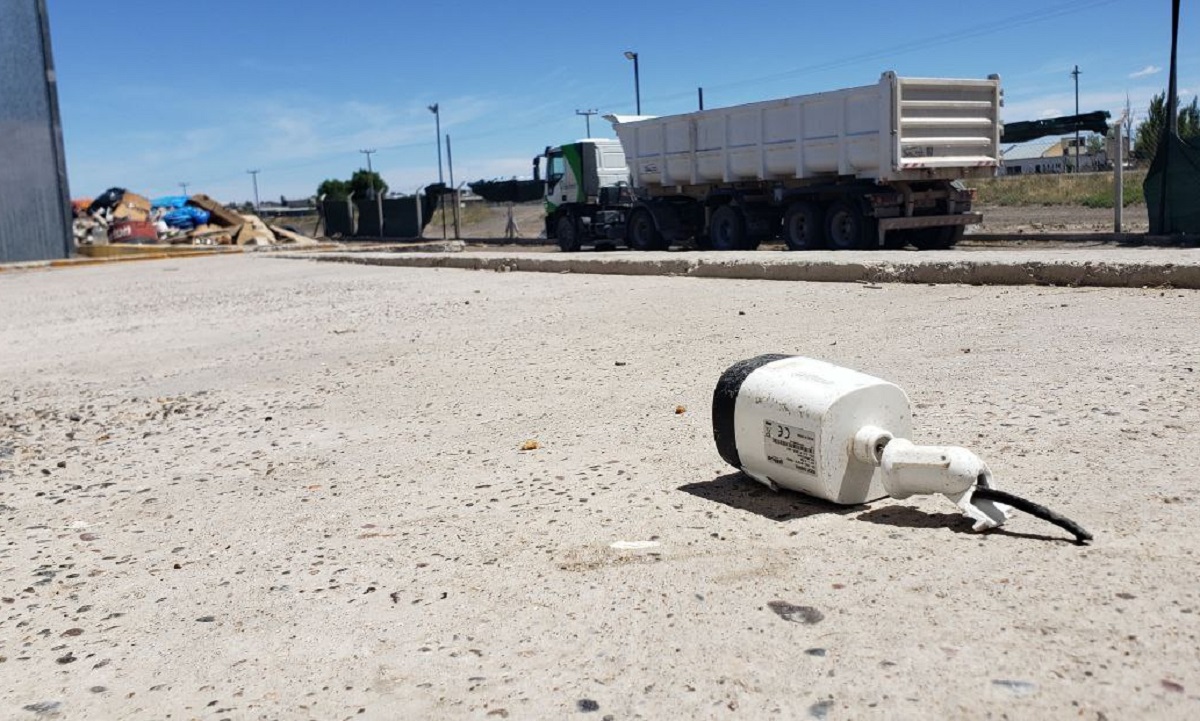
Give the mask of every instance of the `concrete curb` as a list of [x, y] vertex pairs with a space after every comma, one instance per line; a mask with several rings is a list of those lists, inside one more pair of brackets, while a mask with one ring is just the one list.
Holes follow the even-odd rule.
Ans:
[[1061, 253], [1045, 260], [1028, 257], [1039, 253], [1002, 252], [1006, 257], [996, 258], [984, 253], [943, 252], [909, 253], [826, 253], [805, 255], [759, 251], [746, 254], [608, 253], [601, 255], [458, 253], [451, 255], [438, 254], [328, 253], [304, 255], [275, 254], [271, 257], [308, 259], [326, 262], [348, 262], [368, 265], [476, 270], [617, 275], [652, 275], [755, 280], [996, 285], [1040, 285], [1118, 287], [1167, 286], [1200, 290], [1200, 253], [1179, 257], [1184, 251], [1172, 252], [1170, 258], [1136, 259], [1093, 259], [1064, 257]]
[[461, 241], [437, 241], [417, 244], [399, 245], [372, 245], [361, 249], [330, 243], [291, 247], [278, 245], [264, 246], [163, 246], [154, 245], [96, 246], [102, 248], [114, 248], [117, 252], [91, 256], [83, 255], [62, 259], [17, 262], [0, 264], [0, 273], [92, 266], [122, 262], [223, 256], [243, 253], [286, 254], [292, 258], [309, 257], [318, 253], [333, 251], [339, 254], [355, 255], [366, 252], [379, 253], [444, 253], [461, 252], [465, 246]]
[[78, 256], [62, 259], [20, 262], [0, 264], [0, 273], [52, 269], [62, 269], [138, 261], [227, 256], [243, 252], [242, 250], [194, 250], [169, 252], [160, 250], [143, 252], [134, 254], [122, 254], [96, 257]]

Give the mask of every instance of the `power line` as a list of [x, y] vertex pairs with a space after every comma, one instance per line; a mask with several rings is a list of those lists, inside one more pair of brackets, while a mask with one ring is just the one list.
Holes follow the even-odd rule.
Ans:
[[[936, 46], [954, 43], [1002, 31], [1039, 23], [1086, 10], [1113, 4], [1119, 0], [1072, 0], [1067, 2], [1030, 12], [1022, 13], [957, 30], [948, 31], [920, 39], [911, 40], [888, 47], [751, 78], [719, 84], [705, 86], [706, 90], [736, 88], [766, 84], [805, 74], [842, 68], [881, 58], [889, 58]], [[269, 167], [270, 172], [286, 172], [324, 164], [331, 158], [341, 154], [343, 150], [329, 150], [303, 162]], [[512, 132], [512, 127], [502, 127], [476, 133], [458, 136], [460, 142], [481, 139]], [[663, 102], [693, 97], [693, 90], [654, 96], [651, 101]], [[407, 142], [378, 147], [384, 150], [401, 150], [426, 146], [425, 142]], [[611, 107], [623, 105], [627, 100], [598, 103], [599, 107]], [[213, 179], [206, 182], [219, 182], [230, 178]]]
[[[705, 85], [706, 90], [738, 88], [783, 80], [799, 75], [845, 67], [880, 58], [887, 58], [939, 45], [943, 45], [1057, 18], [1087, 9], [1113, 4], [1119, 0], [1073, 0], [1073, 1], [1041, 10], [1016, 15], [990, 22], [910, 41], [868, 52], [761, 76], [715, 85]], [[653, 98], [659, 101], [673, 100], [691, 97], [691, 90]], [[603, 103], [609, 106], [617, 103]]]

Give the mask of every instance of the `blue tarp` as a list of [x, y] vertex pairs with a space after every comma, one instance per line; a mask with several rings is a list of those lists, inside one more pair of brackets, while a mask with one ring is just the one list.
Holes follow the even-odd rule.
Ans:
[[162, 220], [170, 227], [186, 230], [190, 230], [196, 226], [206, 224], [211, 216], [207, 211], [191, 206], [184, 206], [170, 212], [163, 216]]
[[165, 208], [170, 209], [179, 209], [186, 205], [188, 200], [187, 196], [166, 196], [153, 199], [151, 205], [153, 209]]

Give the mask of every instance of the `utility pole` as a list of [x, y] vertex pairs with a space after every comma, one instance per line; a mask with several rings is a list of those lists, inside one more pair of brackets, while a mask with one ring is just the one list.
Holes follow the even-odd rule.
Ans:
[[182, 192], [185, 197], [189, 196], [187, 191], [190, 183], [186, 182], [180, 182], [179, 185], [182, 189]]
[[1167, 219], [1171, 217], [1170, 204], [1171, 191], [1179, 189], [1172, 186], [1170, 170], [1172, 157], [1171, 144], [1172, 140], [1178, 137], [1177, 54], [1177, 46], [1179, 23], [1180, 0], [1172, 0], [1172, 36], [1169, 77], [1166, 102], [1167, 124], [1160, 134], [1158, 153], [1162, 158], [1162, 177], [1157, 229], [1151, 222], [1151, 231], [1167, 235], [1174, 230], [1173, 223], [1169, 224]]
[[[1074, 78], [1075, 90], [1075, 115], [1079, 116], [1079, 76], [1081, 72], [1076, 64], [1071, 74]], [[1075, 132], [1075, 163], [1074, 172], [1078, 173], [1080, 169], [1079, 164], [1079, 147], [1080, 137], [1078, 125]]]
[[372, 194], [372, 198], [377, 194], [375, 186], [373, 169], [371, 159], [371, 155], [377, 152], [375, 149], [364, 149], [359, 151], [359, 152], [366, 155], [371, 193]]
[[374, 149], [364, 149], [359, 152], [367, 156], [368, 174], [370, 184], [371, 194], [376, 203], [379, 234], [383, 238], [383, 218], [381, 193], [377, 191], [374, 181], [374, 175], [370, 156], [378, 151]]
[[586, 137], [591, 138], [590, 127], [590, 117], [597, 114], [598, 110], [594, 109], [582, 110], [575, 109], [575, 113], [577, 116], [581, 115], [585, 117], [587, 133]]
[[[461, 239], [460, 206], [459, 191], [455, 185], [452, 155], [451, 137], [448, 133], [445, 137], [447, 163], [449, 172], [452, 201], [454, 205], [453, 219], [455, 239]], [[445, 222], [445, 216], [443, 211], [443, 225]]]
[[1133, 115], [1131, 111], [1131, 106], [1128, 92], [1127, 94], [1124, 117], [1126, 118], [1125, 131], [1125, 145], [1124, 149], [1132, 162], [1132, 133]]
[[257, 180], [257, 175], [259, 174], [260, 170], [255, 169], [246, 171], [247, 173], [252, 175], [255, 201], [255, 209], [259, 209], [259, 194]]
[[700, 111], [704, 111], [704, 94], [703, 87], [697, 87], [698, 95], [698, 108]]
[[[440, 131], [440, 103], [435, 103], [428, 106], [429, 111], [435, 115], [435, 138], [437, 142], [437, 150], [439, 178], [439, 184], [444, 190], [444, 184], [442, 160], [442, 139]], [[445, 213], [444, 204], [444, 194], [439, 193], [437, 204], [442, 213], [443, 229], [443, 239], [446, 239]]]

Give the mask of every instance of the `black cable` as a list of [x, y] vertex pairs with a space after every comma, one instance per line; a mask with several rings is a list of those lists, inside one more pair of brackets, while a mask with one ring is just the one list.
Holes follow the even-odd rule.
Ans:
[[1006, 504], [1065, 529], [1076, 537], [1076, 543], [1082, 545], [1092, 540], [1093, 536], [1081, 526], [1073, 521], [1039, 504], [1009, 493], [995, 489], [977, 485], [973, 492], [973, 497], [994, 501]]

